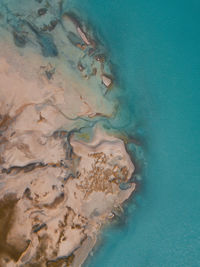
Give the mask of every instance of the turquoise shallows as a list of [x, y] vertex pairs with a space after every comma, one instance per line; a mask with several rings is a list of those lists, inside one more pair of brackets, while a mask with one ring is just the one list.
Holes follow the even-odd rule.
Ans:
[[[102, 35], [117, 67], [120, 82], [124, 89], [125, 104], [136, 125], [144, 132], [147, 145], [145, 146], [147, 166], [146, 173], [136, 197], [129, 204], [126, 223], [116, 228], [112, 227], [104, 232], [102, 245], [86, 265], [92, 267], [200, 267], [200, 126], [200, 18], [199, 14], [200, 2], [195, 0], [187, 1], [170, 0], [166, 1], [156, 0], [151, 1], [141, 0], [75, 0], [72, 5], [84, 14]], [[128, 131], [133, 131], [131, 126]]]

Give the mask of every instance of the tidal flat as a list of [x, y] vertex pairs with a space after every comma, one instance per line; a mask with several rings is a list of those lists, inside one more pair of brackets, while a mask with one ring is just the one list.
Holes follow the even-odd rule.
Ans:
[[119, 95], [111, 65], [109, 60], [106, 56], [105, 49], [77, 14], [67, 9], [67, 4], [62, 1], [40, 1], [32, 0], [27, 4], [26, 0], [13, 1], [2, 0], [0, 4], [0, 161], [0, 267], [25, 266], [72, 266], [77, 267], [82, 265], [95, 245], [103, 225], [113, 220], [122, 210], [123, 203], [129, 198], [135, 190], [136, 184], [133, 178], [135, 167], [126, 146], [129, 141], [129, 137], [116, 127], [112, 127], [112, 120], [116, 119], [120, 104], [118, 100]]

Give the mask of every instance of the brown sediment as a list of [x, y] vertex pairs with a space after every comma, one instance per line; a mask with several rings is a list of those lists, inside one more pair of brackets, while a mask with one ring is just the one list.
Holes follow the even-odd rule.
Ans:
[[60, 204], [64, 201], [65, 196], [63, 192], [61, 193], [60, 194], [60, 195], [55, 198], [53, 202], [48, 204], [44, 204], [44, 207], [50, 209], [54, 209]]
[[25, 166], [13, 166], [7, 169], [5, 168], [2, 169], [2, 173], [9, 174], [14, 174], [12, 175], [19, 173], [20, 171], [24, 171], [26, 174], [26, 172], [30, 172], [36, 168], [41, 168], [46, 166], [46, 164], [39, 162], [40, 163], [36, 162], [38, 163], [31, 163]]
[[40, 117], [38, 121], [38, 123], [42, 122], [46, 122], [48, 120], [44, 119], [46, 118], [42, 116], [40, 111]]
[[[112, 183], [120, 184], [122, 181], [125, 182], [127, 181], [128, 173], [127, 167], [125, 166], [124, 165], [121, 169], [118, 165], [114, 165], [111, 169], [106, 169], [106, 165], [112, 156], [107, 156], [104, 152], [101, 152], [97, 153], [89, 154], [89, 157], [94, 158], [94, 161], [92, 170], [87, 173], [87, 175], [84, 180], [79, 184], [81, 185], [77, 185], [77, 188], [84, 192], [84, 199], [87, 199], [89, 195], [93, 192], [103, 192], [106, 194], [113, 193], [113, 190]], [[112, 179], [108, 178], [112, 177]]]
[[31, 197], [31, 192], [30, 188], [27, 187], [24, 192], [23, 197], [25, 197], [30, 200], [34, 199]]
[[[88, 164], [82, 163], [86, 167], [79, 165], [79, 175], [75, 178], [69, 177], [65, 185], [62, 190], [67, 190], [65, 198], [65, 193], [58, 193], [58, 186], [52, 183], [51, 189], [55, 191], [53, 201], [49, 201], [52, 197], [53, 191], [49, 191], [39, 185], [34, 190], [34, 185], [42, 181], [41, 179], [32, 179], [30, 185], [23, 190], [22, 198], [23, 202], [27, 200], [34, 204], [31, 209], [34, 207], [36, 208], [35, 215], [31, 211], [32, 224], [31, 231], [33, 235], [37, 235], [39, 243], [36, 247], [35, 255], [31, 261], [31, 265], [35, 262], [43, 264], [46, 261], [47, 266], [56, 266], [63, 262], [68, 262], [69, 266], [81, 266], [79, 265], [73, 265], [72, 261], [61, 261], [66, 259], [60, 251], [62, 251], [63, 242], [68, 242], [65, 244], [70, 244], [68, 239], [76, 237], [79, 241], [71, 247], [65, 249], [65, 253], [73, 252], [73, 261], [81, 263], [87, 256], [89, 252], [93, 247], [96, 242], [92, 242], [87, 249], [87, 245], [82, 252], [81, 256], [75, 252], [84, 247], [90, 235], [90, 231], [86, 230], [86, 225], [90, 225], [90, 221], [94, 218], [98, 218], [98, 222], [105, 222], [105, 215], [109, 219], [109, 215], [113, 207], [105, 203], [106, 210], [102, 212], [99, 205], [101, 202], [92, 200], [95, 195], [101, 193], [105, 200], [113, 195], [116, 204], [117, 198], [117, 194], [121, 194], [118, 187], [120, 183], [129, 180], [132, 167], [127, 168], [127, 162], [124, 157], [124, 152], [120, 151], [121, 156], [116, 157], [115, 153], [113, 149], [118, 149], [119, 145], [115, 145], [115, 142], [119, 142], [118, 139], [109, 138], [107, 135], [98, 133], [98, 137], [91, 142], [91, 149], [87, 149], [87, 144], [85, 144], [85, 152], [78, 156], [85, 160]], [[41, 214], [51, 212], [60, 211], [65, 207], [65, 214], [64, 218], [59, 220], [58, 226], [54, 229], [58, 237], [53, 237], [51, 230], [52, 226], [50, 222], [44, 220], [38, 217]], [[22, 263], [27, 258], [32, 248], [25, 243], [18, 255]], [[66, 137], [67, 131], [58, 131], [53, 134], [55, 140]], [[83, 149], [79, 144], [72, 141], [72, 145], [75, 150], [75, 154]], [[38, 170], [34, 165], [30, 165], [31, 170], [29, 175], [33, 175]], [[92, 211], [86, 212], [87, 208], [86, 200], [92, 203]], [[98, 233], [98, 224], [91, 221], [94, 226], [93, 231]], [[125, 194], [119, 202], [123, 202], [124, 196], [126, 199], [133, 190], [134, 186], [130, 192]], [[52, 246], [52, 238], [54, 238], [56, 243]], [[117, 207], [114, 207], [114, 213], [117, 214]], [[46, 170], [52, 165], [47, 163]], [[56, 165], [55, 168], [61, 168], [61, 165]], [[107, 153], [111, 149], [114, 153]], [[50, 246], [54, 248], [51, 253]], [[40, 189], [45, 190], [40, 194]], [[120, 159], [116, 161], [115, 157]], [[26, 172], [28, 176], [30, 172]], [[86, 206], [81, 208], [81, 205]], [[56, 183], [56, 180], [52, 182]], [[52, 258], [55, 260], [50, 260]]]
[[[0, 127], [3, 132], [1, 138], [1, 179], [0, 192], [5, 198], [0, 206], [6, 212], [2, 218], [0, 213], [0, 243], [5, 244], [0, 246], [0, 266], [9, 266], [5, 258], [6, 254], [11, 264], [27, 267], [38, 266], [81, 266], [94, 246], [101, 227], [115, 214], [120, 214], [120, 207], [136, 188], [133, 182], [127, 190], [121, 190], [119, 185], [123, 182], [129, 183], [134, 167], [122, 141], [115, 136], [110, 135], [101, 127], [94, 127], [92, 136], [84, 132], [83, 128], [92, 127], [89, 123], [90, 118], [99, 117], [110, 118], [114, 113], [115, 106], [112, 101], [106, 99], [101, 81], [109, 89], [113, 83], [113, 77], [104, 70], [106, 59], [92, 36], [78, 20], [69, 14], [65, 15], [74, 23], [69, 26], [69, 31], [63, 28], [68, 24], [62, 21], [52, 20], [49, 25], [43, 25], [40, 31], [50, 31], [55, 28], [52, 33], [63, 37], [63, 43], [55, 39], [56, 44], [61, 50], [60, 57], [50, 58], [45, 58], [32, 48], [28, 52], [23, 49], [23, 57], [13, 45], [4, 48], [4, 41], [0, 41], [2, 61], [0, 73], [0, 100], [2, 104]], [[47, 10], [40, 10], [37, 16], [44, 16]], [[12, 197], [5, 194], [13, 191], [17, 193]], [[2, 103], [8, 103], [9, 111], [4, 107]], [[4, 227], [8, 227], [6, 232], [1, 236]], [[74, 77], [71, 66], [77, 71]], [[90, 79], [89, 83], [82, 78]]]
[[44, 228], [48, 227], [47, 226], [46, 223], [41, 223], [43, 224], [38, 224], [34, 225], [32, 229], [33, 233], [37, 233], [38, 232]]
[[95, 59], [100, 62], [103, 63], [105, 62], [105, 55], [103, 54], [97, 54], [99, 55], [95, 55]]
[[3, 115], [0, 115], [0, 129], [1, 131], [5, 131], [10, 123], [11, 123], [13, 119], [7, 114]]
[[62, 265], [64, 262], [66, 267], [71, 267], [74, 259], [75, 258], [74, 254], [71, 254], [71, 255], [65, 258], [58, 259], [54, 261], [47, 261], [46, 266], [49, 267], [58, 267], [62, 266]]
[[58, 23], [58, 21], [56, 20], [52, 20], [50, 23], [49, 27], [48, 28], [49, 31], [51, 31], [55, 28]]
[[63, 138], [67, 137], [68, 133], [66, 130], [58, 130], [53, 133], [53, 136], [55, 139], [59, 138]]
[[14, 221], [15, 215], [15, 207], [18, 201], [18, 200], [15, 194], [6, 194], [0, 201], [0, 256], [12, 258], [15, 261], [17, 261], [22, 253], [26, 248], [26, 243], [23, 247], [17, 246], [19, 247], [15, 247], [7, 243], [7, 236], [11, 228]]
[[6, 137], [2, 136], [0, 136], [0, 145], [4, 144], [8, 142], [8, 139]]
[[41, 31], [45, 31], [43, 32], [48, 31], [50, 32], [54, 30], [58, 23], [58, 20], [52, 20], [48, 25], [44, 25], [41, 29]]
[[48, 246], [48, 242], [49, 238], [48, 234], [44, 233], [46, 234], [41, 235], [43, 236], [38, 236], [39, 244], [38, 248], [37, 248], [35, 257], [36, 261], [37, 262], [41, 262], [41, 258], [43, 259], [42, 261], [47, 258], [46, 251], [46, 250]]
[[84, 44], [77, 43], [76, 46], [82, 50], [85, 50], [86, 49], [86, 45]]

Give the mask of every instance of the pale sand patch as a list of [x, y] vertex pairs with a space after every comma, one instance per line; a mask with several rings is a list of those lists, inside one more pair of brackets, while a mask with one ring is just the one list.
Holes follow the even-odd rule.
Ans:
[[[72, 68], [67, 65], [65, 56], [50, 58], [44, 58], [34, 46], [21, 49], [14, 46], [11, 34], [1, 29], [0, 50], [0, 128], [1, 132], [0, 149], [0, 204], [4, 213], [4, 219], [0, 218], [0, 235], [5, 238], [0, 239], [0, 245], [4, 247], [0, 252], [0, 265], [7, 267], [18, 266], [26, 266], [37, 263], [41, 266], [51, 266], [55, 262], [66, 261], [69, 266], [81, 266], [95, 244], [97, 236], [101, 228], [131, 194], [136, 186], [132, 182], [127, 190], [121, 190], [119, 186], [122, 183], [128, 183], [134, 170], [134, 166], [125, 148], [123, 141], [109, 134], [100, 127], [95, 127], [92, 140], [88, 143], [76, 139], [74, 131], [78, 131], [81, 127], [88, 126], [88, 120], [97, 115], [108, 117], [113, 115], [115, 105], [106, 98], [98, 81], [93, 77], [88, 81], [77, 76]], [[13, 193], [15, 197], [12, 208], [8, 204]], [[61, 26], [56, 29], [58, 35], [62, 35]], [[69, 61], [76, 55], [73, 48]], [[61, 43], [57, 42], [57, 46], [61, 48]]]

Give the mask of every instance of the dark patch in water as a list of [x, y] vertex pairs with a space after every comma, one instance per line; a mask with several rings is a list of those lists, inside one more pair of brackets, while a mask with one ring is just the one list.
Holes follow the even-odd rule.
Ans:
[[83, 43], [81, 39], [75, 34], [73, 32], [69, 32], [67, 36], [72, 44], [76, 46], [78, 43]]
[[46, 14], [47, 10], [46, 8], [40, 8], [38, 11], [38, 15], [41, 16], [45, 14]]
[[44, 25], [44, 27], [40, 30], [45, 31], [50, 31], [54, 30], [54, 29], [58, 23], [58, 20], [52, 20], [49, 25]]
[[24, 48], [26, 44], [26, 37], [21, 33], [15, 32], [14, 30], [13, 34], [14, 42], [17, 47]]
[[37, 38], [37, 40], [41, 47], [43, 56], [46, 57], [54, 57], [58, 56], [58, 50], [54, 42], [53, 38], [50, 34], [46, 33], [43, 33], [39, 31], [36, 27], [27, 21], [27, 24], [30, 28], [35, 34]]
[[82, 28], [82, 24], [81, 26], [79, 15], [78, 17], [74, 12], [66, 12], [63, 14], [61, 15], [67, 15], [76, 27], [78, 27]]
[[119, 186], [121, 190], [126, 190], [130, 188], [132, 186], [128, 183], [123, 183], [125, 182], [122, 183], [121, 182]]
[[54, 57], [58, 56], [58, 51], [56, 45], [54, 44], [53, 37], [47, 34], [37, 34], [38, 41], [42, 49], [42, 53], [44, 57]]

